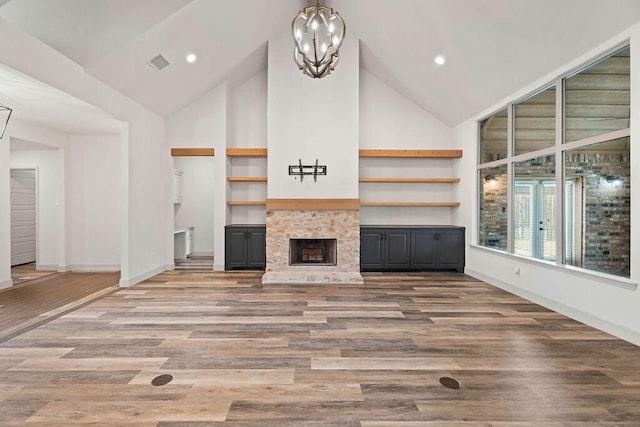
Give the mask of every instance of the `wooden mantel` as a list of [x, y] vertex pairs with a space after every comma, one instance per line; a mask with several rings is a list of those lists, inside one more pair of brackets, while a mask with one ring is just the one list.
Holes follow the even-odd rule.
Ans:
[[266, 210], [360, 210], [360, 199], [282, 199], [267, 199], [266, 206]]

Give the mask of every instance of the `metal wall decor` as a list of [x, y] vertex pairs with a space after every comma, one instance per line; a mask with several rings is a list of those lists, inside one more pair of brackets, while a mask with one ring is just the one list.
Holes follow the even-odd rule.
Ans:
[[2, 128], [0, 132], [0, 139], [3, 137], [9, 121], [12, 111], [12, 109], [2, 104], [0, 104], [0, 124]]
[[294, 19], [292, 25], [292, 32], [295, 43], [294, 59], [299, 68], [305, 74], [313, 78], [320, 78], [324, 77], [334, 70], [338, 63], [339, 57], [339, 48], [344, 38], [346, 29], [343, 19], [333, 9], [322, 5], [318, 1], [315, 5], [304, 8]]
[[317, 176], [322, 175], [326, 176], [327, 169], [326, 165], [318, 165], [318, 159], [316, 159], [315, 165], [303, 165], [300, 158], [298, 165], [291, 165], [288, 167], [289, 175], [298, 176], [300, 177], [300, 182], [303, 182], [305, 174], [307, 176], [312, 175], [314, 179], [314, 182], [317, 182]]

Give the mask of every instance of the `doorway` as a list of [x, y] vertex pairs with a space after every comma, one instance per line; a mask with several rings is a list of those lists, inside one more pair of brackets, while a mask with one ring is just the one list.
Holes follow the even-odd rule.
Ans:
[[11, 266], [36, 263], [37, 259], [37, 178], [36, 169], [10, 169], [11, 238]]
[[174, 222], [173, 238], [174, 246], [174, 264], [176, 270], [212, 270], [214, 262], [214, 210], [215, 196], [213, 190], [215, 177], [214, 148], [173, 148], [171, 152], [173, 159], [173, 180], [172, 191]]

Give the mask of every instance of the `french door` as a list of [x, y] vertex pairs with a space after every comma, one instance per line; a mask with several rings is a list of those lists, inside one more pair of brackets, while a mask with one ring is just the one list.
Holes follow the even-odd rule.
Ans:
[[[537, 258], [551, 261], [555, 261], [557, 256], [556, 245], [557, 234], [556, 219], [556, 188], [555, 179], [516, 179], [514, 197], [514, 225], [513, 229], [514, 249], [515, 254]], [[568, 179], [565, 183], [565, 202], [568, 208], [565, 223], [565, 244], [566, 250], [565, 259], [570, 260], [575, 259], [576, 235], [575, 225], [576, 211], [581, 210], [579, 206], [576, 206], [575, 183]]]

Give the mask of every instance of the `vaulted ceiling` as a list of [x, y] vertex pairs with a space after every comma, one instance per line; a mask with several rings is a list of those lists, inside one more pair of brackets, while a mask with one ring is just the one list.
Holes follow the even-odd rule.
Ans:
[[[326, 3], [340, 13], [347, 25], [347, 36], [360, 39], [362, 67], [448, 125], [453, 126], [489, 107], [510, 94], [582, 54], [640, 20], [640, 0], [393, 0], [333, 0]], [[0, 0], [0, 18], [31, 34], [76, 62], [88, 73], [164, 117], [174, 113], [226, 79], [251, 57], [273, 36], [289, 29], [294, 16], [308, 2], [300, 0]], [[171, 64], [158, 73], [146, 61], [161, 53]], [[443, 66], [436, 66], [432, 59], [440, 53], [448, 60]], [[199, 56], [196, 63], [188, 64], [184, 58], [189, 51]], [[5, 82], [0, 82], [0, 97], [4, 91]]]

